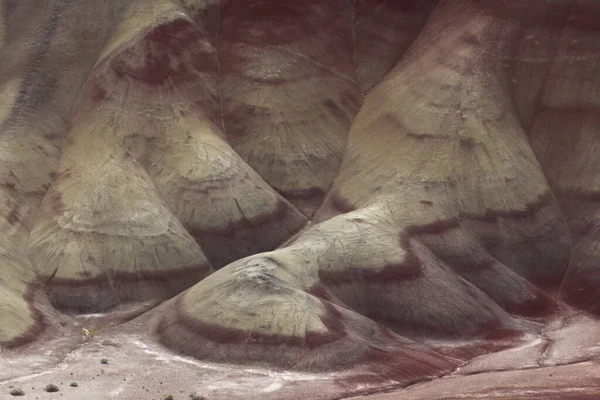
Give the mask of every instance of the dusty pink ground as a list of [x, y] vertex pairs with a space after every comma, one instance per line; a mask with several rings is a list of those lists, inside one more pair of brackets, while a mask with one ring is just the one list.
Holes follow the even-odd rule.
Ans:
[[[80, 317], [74, 320], [65, 319], [61, 330], [48, 333], [46, 338], [15, 352], [0, 353], [0, 399], [16, 399], [9, 394], [11, 386], [21, 388], [26, 392], [24, 399], [163, 399], [170, 394], [176, 399], [189, 399], [190, 392], [202, 395], [209, 400], [262, 399], [266, 400], [289, 399], [329, 400], [353, 397], [372, 400], [419, 399], [600, 399], [600, 322], [581, 313], [566, 310], [560, 317], [548, 322], [538, 335], [531, 335], [512, 348], [474, 358], [447, 376], [427, 382], [422, 382], [403, 388], [393, 381], [377, 385], [357, 382], [354, 378], [365, 371], [353, 370], [328, 373], [307, 373], [270, 370], [266, 368], [200, 362], [196, 359], [179, 356], [160, 346], [147, 333], [148, 315], [117, 325], [118, 315]], [[86, 342], [80, 334], [82, 326], [101, 326], [98, 336]], [[48, 383], [55, 383], [61, 391], [49, 394], [43, 390]], [[448, 352], [462, 344], [438, 343], [436, 345]], [[108, 365], [100, 364], [102, 357], [110, 360]], [[75, 388], [68, 386], [73, 380], [80, 385]]]

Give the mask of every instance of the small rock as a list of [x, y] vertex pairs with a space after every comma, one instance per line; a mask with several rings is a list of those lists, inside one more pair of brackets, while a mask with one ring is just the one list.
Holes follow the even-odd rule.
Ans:
[[59, 389], [56, 385], [52, 384], [48, 384], [45, 388], [45, 391], [48, 392], [58, 392], [59, 390]]
[[10, 392], [11, 395], [14, 396], [24, 396], [25, 394], [23, 390], [19, 388], [13, 388]]

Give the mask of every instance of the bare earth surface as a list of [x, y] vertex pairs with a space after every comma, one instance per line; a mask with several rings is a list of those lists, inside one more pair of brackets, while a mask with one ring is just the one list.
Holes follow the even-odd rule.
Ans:
[[[326, 400], [356, 397], [379, 399], [574, 399], [600, 399], [600, 0], [0, 0], [0, 396], [9, 398], [22, 392], [27, 399], [185, 399], [194, 393], [207, 399]], [[51, 383], [60, 390], [43, 391]]]
[[[580, 312], [566, 310], [545, 326], [538, 335], [529, 335], [510, 342], [513, 347], [480, 355], [461, 365], [445, 376], [407, 385], [394, 381], [369, 383], [368, 372], [356, 368], [320, 373], [289, 371], [257, 366], [250, 367], [233, 364], [204, 362], [172, 352], [158, 344], [143, 332], [149, 316], [145, 315], [128, 322], [116, 324], [114, 318], [120, 314], [108, 315], [92, 314], [79, 317], [60, 332], [58, 336], [13, 352], [1, 353], [0, 360], [4, 368], [0, 374], [1, 398], [15, 398], [7, 393], [13, 388], [22, 388], [28, 398], [47, 399], [163, 399], [170, 394], [175, 399], [189, 399], [190, 394], [201, 395], [210, 400], [245, 399], [283, 400], [303, 399], [326, 400], [349, 398], [376, 400], [411, 399], [597, 399], [600, 393], [600, 321]], [[471, 347], [473, 343], [438, 343], [431, 344], [445, 353]], [[81, 327], [102, 327], [94, 338], [86, 339], [81, 334]], [[60, 392], [48, 393], [43, 389], [50, 383], [57, 385]], [[78, 387], [70, 387], [71, 382], [77, 382]]]

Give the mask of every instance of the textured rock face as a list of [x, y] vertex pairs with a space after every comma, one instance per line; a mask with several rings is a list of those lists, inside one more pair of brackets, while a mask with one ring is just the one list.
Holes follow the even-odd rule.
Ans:
[[288, 368], [326, 370], [360, 364], [402, 382], [444, 374], [466, 358], [430, 344], [442, 340], [490, 340], [528, 332], [565, 303], [598, 314], [600, 280], [598, 234], [600, 179], [600, 4], [594, 1], [356, 0], [170, 1], [166, 0], [94, 1], [80, 2], [31, 0], [0, 2], [3, 18], [0, 27], [0, 202], [0, 322], [0, 343], [7, 348], [30, 341], [52, 324], [47, 303], [64, 313], [99, 312], [142, 302], [146, 310], [164, 300], [170, 300], [156, 311], [150, 327], [163, 345], [192, 356], [215, 361], [267, 363]]

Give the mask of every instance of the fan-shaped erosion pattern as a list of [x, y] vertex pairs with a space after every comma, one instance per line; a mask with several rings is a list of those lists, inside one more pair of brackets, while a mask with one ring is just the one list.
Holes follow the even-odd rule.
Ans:
[[552, 353], [559, 320], [576, 309], [589, 313], [584, 326], [591, 326], [600, 309], [599, 231], [600, 169], [600, 4], [591, 0], [478, 1], [474, 0], [254, 0], [92, 0], [84, 2], [30, 0], [0, 2], [0, 241], [0, 322], [0, 345], [8, 349], [54, 337], [80, 314], [134, 310], [128, 318], [150, 311], [131, 324], [169, 350], [204, 361], [310, 372], [353, 371], [341, 383], [345, 395], [359, 392], [360, 384], [399, 387], [460, 371], [476, 371], [489, 360], [518, 369], [525, 361], [506, 364], [502, 351], [479, 362], [472, 358], [520, 344], [534, 336], [547, 346], [536, 359], [536, 368], [568, 362]]

